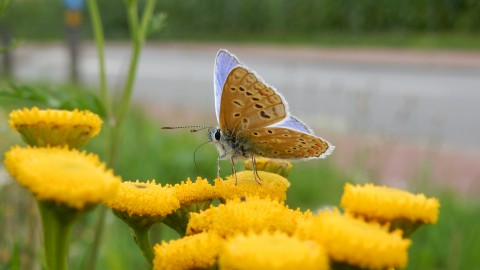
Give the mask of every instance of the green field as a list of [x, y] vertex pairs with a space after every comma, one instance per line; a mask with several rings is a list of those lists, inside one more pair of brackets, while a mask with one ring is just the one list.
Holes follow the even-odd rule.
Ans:
[[[186, 1], [164, 0], [157, 3], [155, 10], [156, 18], [166, 18], [160, 31], [151, 31], [149, 38], [158, 41], [209, 42], [213, 41], [249, 43], [298, 44], [320, 46], [350, 46], [361, 47], [368, 46], [401, 48], [475, 50], [480, 49], [480, 23], [478, 15], [480, 7], [476, 1], [468, 0], [422, 1], [404, 1], [398, 0], [385, 2], [344, 0], [342, 1], [328, 0], [321, 1], [309, 0], [299, 2], [270, 0], [222, 1], [218, 0], [196, 1]], [[0, 17], [0, 34], [9, 33], [16, 39], [31, 42], [61, 40], [65, 38], [65, 10], [61, 1], [44, 1], [25, 0], [13, 2], [4, 15]], [[106, 37], [115, 40], [124, 40], [129, 38], [129, 30], [123, 2], [119, 4], [118, 0], [105, 0], [98, 2]], [[79, 12], [83, 15], [80, 33], [85, 40], [93, 40], [90, 19], [86, 7]], [[146, 1], [139, 1], [141, 10]], [[36, 27], [30, 27], [33, 20]]]

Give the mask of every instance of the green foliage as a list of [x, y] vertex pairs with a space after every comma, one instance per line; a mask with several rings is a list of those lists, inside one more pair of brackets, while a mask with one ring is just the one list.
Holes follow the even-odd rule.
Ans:
[[[199, 175], [213, 180], [216, 176], [216, 159], [218, 155], [214, 147], [206, 145], [198, 150], [196, 156], [196, 162], [199, 172], [197, 173], [193, 156], [194, 150], [208, 139], [206, 132], [203, 135], [201, 132], [191, 133], [184, 130], [162, 130], [160, 123], [149, 118], [140, 110], [137, 108], [131, 110], [127, 119], [121, 135], [121, 142], [118, 163], [116, 167], [116, 173], [120, 174], [125, 180], [140, 180], [144, 181], [153, 179], [157, 179], [163, 183], [177, 183], [185, 180], [189, 177], [193, 180]], [[104, 146], [108, 138], [103, 131], [98, 138], [94, 139], [87, 145], [87, 149], [103, 155]], [[228, 162], [222, 162], [222, 175], [230, 174], [230, 167]]]
[[9, 8], [9, 9], [0, 19], [0, 24], [3, 28], [10, 29], [13, 33], [14, 36], [20, 39], [34, 39], [38, 40], [47, 39], [56, 39], [63, 38], [65, 29], [64, 22], [64, 16], [63, 12], [62, 1], [48, 0], [41, 1], [29, 0], [24, 1], [14, 1]]
[[1, 16], [8, 10], [11, 5], [13, 0], [0, 0], [0, 16]]
[[300, 162], [294, 163], [294, 168], [288, 178], [291, 182], [291, 186], [287, 191], [287, 204], [293, 206], [302, 208], [302, 210], [310, 209], [314, 211], [324, 207], [338, 206], [340, 201], [341, 194], [343, 193], [343, 185], [347, 182], [352, 181], [348, 173], [342, 172], [327, 159], [325, 160], [313, 160], [306, 162]]
[[323, 32], [341, 31], [351, 33], [391, 32], [389, 31], [425, 32], [464, 31], [478, 33], [479, 29], [479, 20], [480, 4], [473, 0], [447, 0], [443, 1], [411, 0], [381, 1], [329, 0], [315, 1], [268, 0], [224, 1], [219, 0], [199, 1], [184, 1], [166, 0], [159, 2], [159, 9], [165, 11], [169, 16], [169, 23], [177, 28], [166, 29], [165, 35], [181, 32], [234, 33], [261, 33], [269, 35], [275, 33], [296, 34], [300, 33], [308, 35]]
[[[372, 43], [376, 45], [385, 40], [386, 45], [409, 46], [425, 46], [441, 44], [445, 37], [452, 39], [448, 43], [465, 47], [461, 40], [467, 37], [467, 42], [480, 43], [477, 39], [470, 40], [480, 32], [480, 2], [473, 0], [448, 0], [440, 1], [420, 0], [366, 1], [344, 0], [306, 0], [302, 1], [284, 0], [259, 0], [228, 1], [216, 0], [194, 1], [163, 0], [158, 2], [149, 33], [158, 39], [207, 40], [213, 39], [243, 41], [267, 41], [296, 42], [345, 44]], [[12, 28], [14, 35], [21, 39], [58, 39], [64, 37], [64, 10], [60, 1], [43, 1], [25, 0], [15, 2], [1, 20], [0, 24]], [[107, 38], [123, 39], [129, 36], [128, 24], [124, 9], [120, 7], [125, 2], [116, 0], [104, 0], [98, 2], [104, 28]], [[84, 15], [85, 34], [91, 36], [88, 14]], [[426, 38], [428, 43], [417, 44]], [[30, 26], [35, 21], [35, 27]], [[162, 33], [157, 32], [161, 27]]]
[[10, 110], [27, 106], [36, 106], [40, 108], [63, 109], [70, 110], [77, 109], [82, 110], [87, 109], [103, 117], [105, 116], [105, 110], [102, 104], [96, 95], [89, 89], [81, 88], [77, 86], [68, 85], [52, 87], [48, 86], [42, 86], [14, 83], [7, 83], [0, 86], [0, 105], [5, 108]]
[[168, 15], [164, 12], [159, 12], [152, 17], [152, 21], [149, 28], [148, 32], [149, 36], [150, 34], [154, 34], [159, 32], [166, 27], [167, 23], [167, 19]]
[[438, 197], [441, 203], [439, 220], [437, 224], [427, 226], [414, 233], [412, 236], [413, 245], [410, 249], [409, 269], [480, 269], [480, 259], [478, 255], [480, 251], [480, 200], [476, 199], [462, 197], [451, 192], [439, 192]]

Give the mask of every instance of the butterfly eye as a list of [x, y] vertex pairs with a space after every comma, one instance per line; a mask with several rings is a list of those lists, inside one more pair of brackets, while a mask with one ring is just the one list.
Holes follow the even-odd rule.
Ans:
[[217, 129], [214, 135], [214, 136], [217, 141], [220, 140], [221, 136], [221, 134], [220, 129]]

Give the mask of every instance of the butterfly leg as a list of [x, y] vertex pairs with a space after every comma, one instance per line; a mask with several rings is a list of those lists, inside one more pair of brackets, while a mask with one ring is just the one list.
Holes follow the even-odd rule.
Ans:
[[220, 176], [220, 163], [221, 157], [219, 156], [217, 160], [217, 179], [221, 179]]
[[255, 180], [257, 184], [261, 185], [260, 181], [262, 181], [259, 175], [258, 176], [258, 172], [256, 166], [256, 161], [254, 156], [253, 155], [251, 156], [252, 162], [252, 166], [254, 177]]
[[235, 178], [235, 185], [237, 185], [237, 179], [235, 165], [234, 161], [234, 157], [232, 155], [231, 157], [231, 162], [232, 170], [232, 174]]

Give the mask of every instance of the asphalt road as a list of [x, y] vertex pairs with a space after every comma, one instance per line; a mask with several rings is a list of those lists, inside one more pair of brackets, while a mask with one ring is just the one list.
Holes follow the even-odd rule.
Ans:
[[[416, 142], [435, 140], [451, 147], [470, 150], [480, 153], [480, 53], [470, 52], [418, 52], [366, 49], [316, 49], [301, 47], [277, 47], [223, 44], [154, 44], [146, 47], [141, 58], [134, 97], [136, 101], [143, 102], [149, 106], [177, 106], [211, 115], [208, 124], [214, 124], [213, 81], [213, 68], [214, 58], [219, 48], [226, 48], [238, 56], [241, 61], [261, 75], [265, 81], [283, 93], [289, 103], [291, 112], [309, 124], [320, 134], [325, 130], [339, 132], [379, 133]], [[61, 81], [68, 77], [67, 53], [62, 44], [46, 44], [42, 45], [24, 45], [15, 52], [15, 73], [18, 78], [30, 81]], [[128, 44], [114, 44], [107, 47], [107, 74], [112, 88], [121, 88], [128, 65]], [[94, 86], [97, 82], [98, 70], [95, 49], [92, 45], [85, 44], [82, 51], [81, 68], [82, 80]]]

